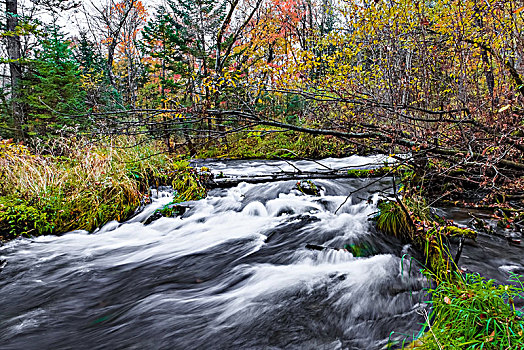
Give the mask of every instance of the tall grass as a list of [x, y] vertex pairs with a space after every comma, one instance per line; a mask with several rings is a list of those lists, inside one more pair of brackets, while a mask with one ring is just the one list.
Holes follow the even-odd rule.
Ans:
[[511, 284], [498, 284], [493, 280], [487, 280], [476, 274], [462, 274], [456, 273], [453, 279], [440, 283], [428, 291], [432, 297], [430, 304], [432, 310], [423, 327], [427, 334], [411, 344], [410, 348], [433, 350], [442, 349], [524, 349], [524, 309], [515, 307], [519, 299], [524, 299], [524, 289], [522, 278], [513, 274], [510, 280]]
[[135, 211], [150, 185], [169, 184], [182, 174], [188, 166], [187, 162], [171, 158], [161, 152], [161, 148], [154, 143], [138, 142], [139, 140], [122, 138], [103, 144], [94, 144], [84, 140], [66, 139], [54, 140], [52, 145], [39, 145], [40, 152], [32, 152], [26, 147], [4, 141], [0, 142], [0, 233], [4, 240], [21, 235], [59, 234], [75, 229], [92, 230], [110, 220], [122, 220], [128, 217]]

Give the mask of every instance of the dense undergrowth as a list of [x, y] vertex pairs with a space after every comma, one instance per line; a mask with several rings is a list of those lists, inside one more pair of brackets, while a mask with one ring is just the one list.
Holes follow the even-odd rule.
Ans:
[[274, 159], [285, 158], [289, 159], [298, 158], [313, 158], [342, 157], [354, 151], [354, 148], [345, 144], [339, 139], [328, 136], [316, 136], [291, 132], [273, 132], [260, 127], [254, 131], [232, 135], [218, 145], [208, 145], [199, 150], [196, 156], [200, 158], [260, 159]]
[[378, 229], [411, 244], [422, 256], [421, 264], [425, 267], [422, 272], [428, 279], [432, 287], [426, 290], [431, 297], [430, 304], [430, 313], [425, 315], [426, 320], [421, 331], [422, 336], [403, 348], [418, 349], [524, 349], [524, 309], [515, 306], [524, 303], [524, 288], [522, 276], [512, 275], [508, 284], [485, 279], [478, 274], [462, 272], [456, 262], [459, 256], [452, 257], [449, 243], [453, 237], [463, 240], [476, 238], [476, 232], [468, 228], [458, 227], [454, 223], [432, 213], [423, 197], [414, 189], [416, 181], [413, 177], [405, 177], [402, 194], [379, 203], [379, 213], [375, 219]]
[[180, 201], [202, 198], [205, 194], [205, 189], [199, 180], [199, 174], [189, 166], [187, 161], [170, 157], [160, 152], [158, 146], [153, 143], [143, 143], [137, 146], [137, 140], [118, 139], [106, 144], [92, 144], [84, 140], [55, 140], [52, 145], [44, 145], [38, 153], [22, 145], [1, 141], [0, 146], [0, 222], [0, 239], [5, 240], [23, 236], [34, 236], [46, 234], [59, 234], [78, 229], [91, 231], [111, 220], [124, 220], [134, 213], [140, 205], [148, 200], [148, 191], [150, 186], [171, 185], [176, 192], [176, 199]]

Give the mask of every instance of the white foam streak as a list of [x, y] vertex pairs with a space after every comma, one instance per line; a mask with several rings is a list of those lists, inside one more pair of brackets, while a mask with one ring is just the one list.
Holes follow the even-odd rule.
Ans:
[[[340, 262], [326, 260], [321, 263], [314, 260], [306, 259], [295, 264], [287, 265], [280, 265], [264, 264], [240, 267], [244, 273], [253, 275], [239, 287], [226, 293], [213, 297], [210, 303], [223, 304], [228, 306], [223, 309], [218, 323], [225, 322], [234, 316], [235, 322], [239, 322], [243, 319], [253, 319], [265, 309], [250, 308], [263, 300], [280, 299], [284, 295], [293, 295], [297, 293], [308, 294], [327, 284], [332, 285], [328, 298], [335, 296], [340, 299], [337, 303], [359, 303], [363, 302], [357, 299], [372, 291], [375, 285], [379, 284], [385, 279], [391, 278], [391, 271], [384, 267], [395, 262], [395, 258], [389, 255], [380, 255], [364, 259], [354, 259], [349, 253], [339, 252], [339, 257], [346, 253], [347, 258], [342, 258]], [[335, 284], [330, 282], [339, 276], [345, 276], [344, 280], [337, 279]], [[339, 290], [352, 291], [340, 297]]]

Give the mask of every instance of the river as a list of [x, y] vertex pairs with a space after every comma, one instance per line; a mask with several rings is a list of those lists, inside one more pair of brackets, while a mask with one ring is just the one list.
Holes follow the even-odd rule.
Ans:
[[[409, 247], [376, 231], [369, 219], [375, 214], [379, 193], [387, 194], [391, 187], [391, 178], [370, 184], [374, 179], [312, 180], [323, 189], [319, 197], [305, 195], [296, 190], [296, 181], [281, 181], [256, 184], [242, 183], [232, 188], [212, 190], [206, 199], [186, 203], [190, 209], [181, 217], [159, 219], [145, 226], [143, 222], [151, 213], [171, 200], [171, 194], [161, 192], [151, 205], [125, 223], [110, 222], [94, 233], [72, 232], [59, 237], [52, 236], [15, 240], [0, 247], [0, 258], [9, 262], [0, 274], [0, 349], [382, 349], [392, 340], [401, 340], [418, 332], [424, 319], [421, 311], [427, 308], [423, 288], [428, 284], [404, 255], [413, 253]], [[351, 157], [343, 159], [326, 159], [318, 162], [250, 161], [199, 162], [226, 176], [252, 175], [283, 171], [374, 167], [389, 160], [382, 157]], [[464, 249], [462, 263], [474, 269], [486, 271], [497, 278], [506, 278], [508, 271], [523, 272], [522, 247], [509, 247], [503, 239], [482, 236], [481, 243], [469, 243]], [[363, 254], [331, 249], [320, 251], [306, 248], [307, 244], [341, 248], [347, 245], [360, 248]], [[342, 207], [347, 194], [365, 185], [369, 186], [353, 195]]]

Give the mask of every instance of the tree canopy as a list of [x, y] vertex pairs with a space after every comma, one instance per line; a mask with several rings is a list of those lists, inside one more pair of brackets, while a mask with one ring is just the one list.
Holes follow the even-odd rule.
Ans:
[[3, 63], [10, 66], [9, 80], [4, 77], [1, 136], [28, 139], [42, 133], [50, 135], [66, 131], [99, 134], [144, 134], [164, 139], [170, 150], [177, 144], [192, 148], [219, 142], [227, 142], [227, 136], [256, 128], [274, 128], [339, 137], [356, 151], [411, 154], [418, 167], [432, 166], [435, 175], [448, 180], [457, 179], [465, 186], [475, 186], [489, 192], [488, 188], [522, 188], [524, 164], [523, 119], [524, 70], [522, 30], [524, 7], [523, 1], [460, 1], [262, 0], [211, 1], [203, 0], [170, 0], [153, 10], [142, 0], [114, 0], [84, 4], [80, 8], [75, 1], [34, 1], [32, 5], [47, 11], [77, 11], [83, 19], [77, 34], [65, 32], [72, 26], [59, 28], [57, 22], [45, 23], [28, 12], [16, 13], [16, 1], [9, 0], [5, 19], [7, 26], [2, 35], [6, 47]]

